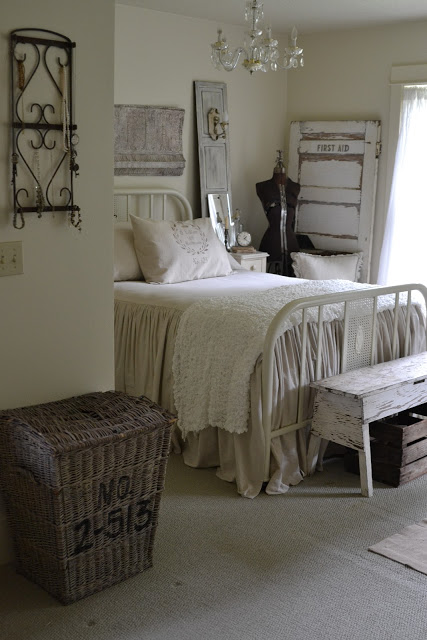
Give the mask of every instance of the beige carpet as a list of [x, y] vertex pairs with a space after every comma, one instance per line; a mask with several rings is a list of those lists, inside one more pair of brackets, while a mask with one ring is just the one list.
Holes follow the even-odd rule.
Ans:
[[146, 572], [65, 608], [39, 588], [15, 573], [12, 566], [0, 568], [0, 640], [364, 640], [424, 640], [427, 633], [427, 576], [367, 550], [370, 546], [424, 517], [427, 506], [427, 475], [396, 489], [375, 483], [372, 499], [361, 498], [358, 477], [344, 471], [341, 462], [329, 463], [323, 473], [317, 473], [283, 496], [260, 496], [253, 501], [238, 497], [234, 487], [217, 479], [213, 470], [197, 470], [184, 467], [180, 457], [173, 456], [169, 463], [155, 546], [154, 567]]

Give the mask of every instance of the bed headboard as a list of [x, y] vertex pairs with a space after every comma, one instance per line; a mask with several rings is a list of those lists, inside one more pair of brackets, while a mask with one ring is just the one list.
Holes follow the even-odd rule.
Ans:
[[157, 220], [182, 220], [193, 219], [193, 215], [190, 203], [185, 196], [176, 190], [159, 188], [121, 187], [114, 188], [114, 218], [116, 222], [128, 222], [130, 214], [143, 218], [149, 218]]

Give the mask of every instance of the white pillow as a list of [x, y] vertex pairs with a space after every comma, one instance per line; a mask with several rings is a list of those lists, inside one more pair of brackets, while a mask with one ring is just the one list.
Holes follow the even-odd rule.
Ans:
[[140, 218], [130, 215], [133, 230], [135, 250], [141, 269], [146, 281], [150, 283], [174, 283], [191, 280], [228, 275], [232, 272], [226, 249], [217, 236], [212, 226], [210, 218], [201, 218], [185, 221], [159, 221]]
[[134, 247], [133, 233], [131, 224], [128, 222], [120, 222], [114, 224], [114, 281], [131, 280], [142, 280], [143, 276], [141, 270]]
[[335, 279], [340, 279], [354, 281], [358, 281], [362, 264], [363, 256], [363, 252], [359, 252], [350, 254], [340, 254], [327, 256], [315, 254], [308, 254], [301, 252], [291, 252], [293, 270], [296, 277], [306, 279], [320, 280]]

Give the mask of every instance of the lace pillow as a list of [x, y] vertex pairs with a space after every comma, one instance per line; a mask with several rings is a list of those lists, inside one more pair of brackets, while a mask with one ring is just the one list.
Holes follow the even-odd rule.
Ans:
[[126, 222], [114, 224], [114, 281], [133, 280], [142, 280], [143, 278], [135, 250], [134, 246], [133, 233], [131, 224]]
[[363, 257], [363, 253], [359, 252], [350, 254], [342, 254], [326, 256], [314, 254], [308, 254], [301, 252], [291, 252], [293, 270], [296, 277], [306, 279], [318, 280], [339, 279], [354, 281], [354, 282], [359, 280]]
[[150, 283], [172, 283], [227, 275], [232, 272], [226, 249], [217, 236], [212, 226], [210, 218], [202, 218], [185, 221], [159, 221], [143, 219], [130, 215], [133, 230], [136, 254], [145, 280]]

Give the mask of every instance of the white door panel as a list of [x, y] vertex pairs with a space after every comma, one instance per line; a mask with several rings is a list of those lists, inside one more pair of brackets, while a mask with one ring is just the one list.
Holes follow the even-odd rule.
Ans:
[[[311, 134], [317, 138], [319, 133], [319, 125], [323, 134], [330, 134], [328, 138], [338, 138], [340, 134], [344, 134], [345, 139], [351, 139], [359, 134], [362, 139], [366, 129], [366, 121], [304, 121], [299, 123], [301, 132], [306, 137], [310, 137]], [[351, 131], [349, 131], [349, 124], [351, 124]]]
[[351, 205], [324, 204], [314, 203], [308, 203], [300, 206], [299, 211], [298, 233], [315, 234], [340, 238], [349, 238], [357, 240], [359, 227], [359, 209]]
[[380, 121], [306, 121], [291, 123], [289, 158], [289, 177], [301, 185], [296, 212], [296, 233], [308, 235], [315, 248], [348, 251], [363, 251], [364, 259], [362, 268], [361, 281], [369, 281], [374, 210], [376, 189], [378, 148], [380, 137]]
[[361, 184], [362, 164], [360, 161], [349, 160], [344, 158], [342, 161], [322, 158], [320, 162], [318, 158], [311, 158], [301, 162], [300, 173], [300, 177], [303, 184], [334, 188], [338, 187], [343, 188], [356, 189], [360, 189]]
[[360, 204], [361, 198], [360, 189], [351, 189], [337, 188], [331, 189], [326, 187], [310, 186], [302, 186], [300, 191], [299, 198], [302, 200], [328, 203], [329, 202], [339, 202], [353, 204]]
[[357, 141], [345, 140], [341, 137], [336, 139], [329, 136], [329, 141], [325, 142], [317, 140], [312, 141], [310, 140], [301, 141], [300, 148], [300, 153], [319, 153], [348, 154], [357, 154], [359, 155], [364, 153], [364, 141]]

